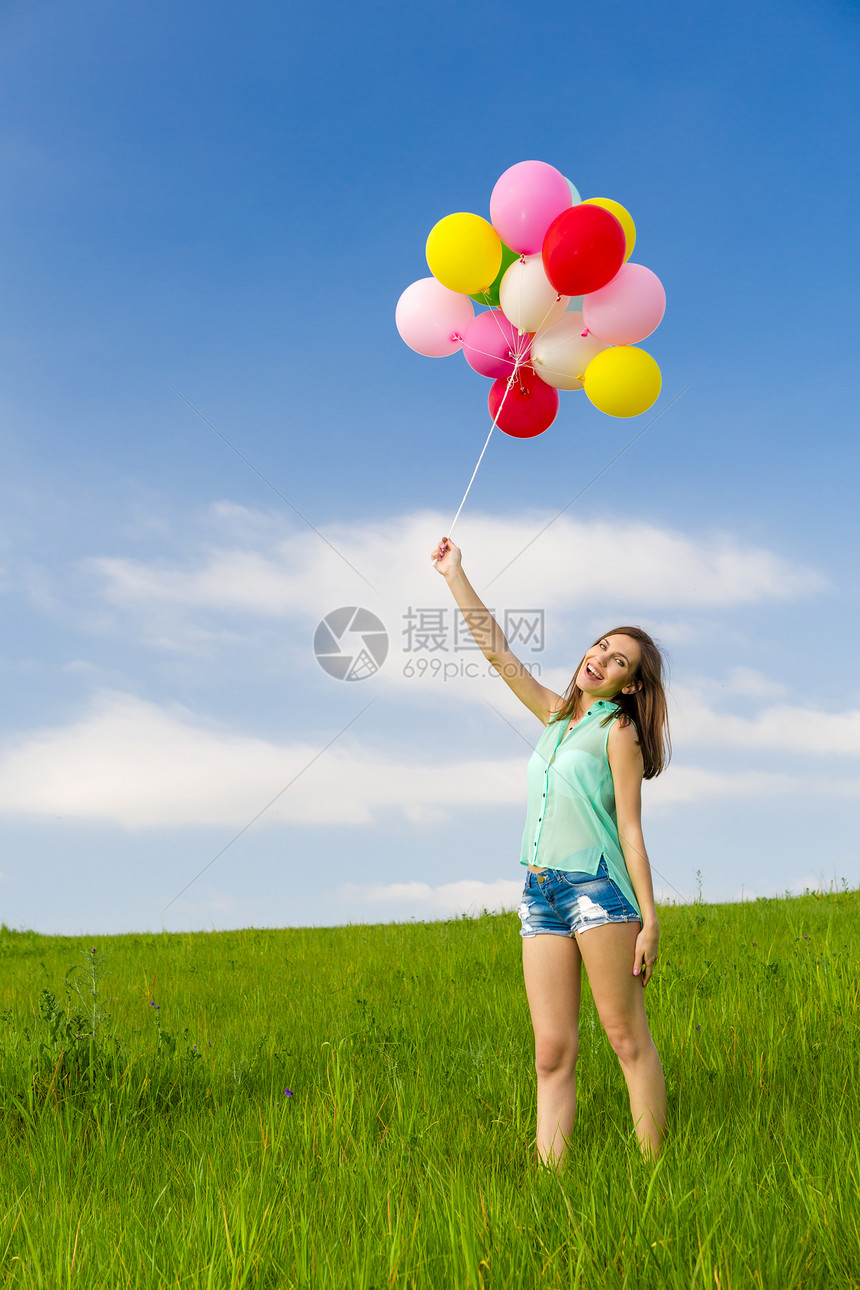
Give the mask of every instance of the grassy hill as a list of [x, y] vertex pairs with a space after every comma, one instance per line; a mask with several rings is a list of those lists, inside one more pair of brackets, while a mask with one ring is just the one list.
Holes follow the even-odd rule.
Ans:
[[640, 1162], [630, 1131], [624, 1083], [587, 993], [583, 1004], [579, 1115], [571, 1158], [559, 1177], [534, 1168], [534, 1086], [531, 1032], [521, 979], [518, 921], [514, 915], [372, 927], [67, 938], [0, 930], [0, 1287], [349, 1287], [661, 1287], [860, 1287], [860, 892], [848, 891], [726, 906], [664, 907], [660, 969], [648, 992], [650, 1018], [669, 1086], [671, 1138], [655, 1170]]

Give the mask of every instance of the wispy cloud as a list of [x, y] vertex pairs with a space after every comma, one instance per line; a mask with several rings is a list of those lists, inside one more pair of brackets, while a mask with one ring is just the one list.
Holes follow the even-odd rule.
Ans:
[[[515, 565], [493, 591], [494, 600], [566, 611], [579, 605], [630, 602], [641, 608], [722, 607], [788, 599], [821, 591], [827, 584], [822, 572], [784, 560], [771, 551], [746, 545], [728, 533], [690, 535], [642, 523], [577, 521], [564, 517], [540, 540], [539, 559]], [[122, 556], [94, 556], [85, 566], [98, 598], [127, 613], [173, 612], [188, 616], [203, 610], [268, 619], [312, 616], [353, 599], [366, 604], [371, 594], [313, 534], [291, 532], [286, 524], [256, 544], [247, 512], [223, 506], [210, 517], [221, 535], [193, 545], [185, 558], [132, 559]], [[329, 531], [358, 567], [370, 569], [381, 592], [376, 606], [398, 614], [409, 604], [449, 604], [447, 589], [430, 564], [429, 555], [447, 520], [440, 512], [393, 516], [379, 522], [329, 526]], [[460, 535], [477, 586], [534, 531], [539, 514], [504, 519], [473, 515]]]
[[515, 879], [498, 879], [490, 882], [466, 879], [436, 886], [418, 881], [368, 885], [344, 884], [333, 893], [335, 899], [361, 908], [363, 922], [375, 911], [382, 920], [409, 917], [424, 917], [441, 918], [479, 914], [484, 911], [499, 912], [516, 908], [521, 898], [523, 882]]

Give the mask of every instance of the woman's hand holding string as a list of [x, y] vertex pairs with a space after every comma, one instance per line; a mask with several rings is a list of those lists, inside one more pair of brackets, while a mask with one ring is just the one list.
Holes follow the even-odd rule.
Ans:
[[431, 555], [431, 560], [435, 565], [437, 571], [447, 578], [458, 571], [461, 566], [461, 551], [449, 538], [443, 537]]

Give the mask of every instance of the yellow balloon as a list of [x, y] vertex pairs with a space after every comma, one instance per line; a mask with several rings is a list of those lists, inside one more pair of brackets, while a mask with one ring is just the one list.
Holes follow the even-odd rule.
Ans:
[[427, 238], [426, 257], [431, 272], [436, 279], [451, 290], [469, 295], [487, 291], [498, 273], [502, 260], [502, 245], [498, 235], [490, 223], [478, 215], [462, 212], [449, 215], [435, 225]]
[[585, 200], [584, 204], [594, 204], [606, 209], [618, 219], [622, 226], [626, 241], [625, 262], [630, 258], [636, 242], [636, 229], [635, 224], [629, 212], [617, 201], [607, 198], [592, 198]]
[[656, 401], [660, 393], [662, 381], [659, 366], [650, 354], [634, 346], [615, 346], [597, 354], [588, 365], [584, 374], [584, 387], [587, 397], [600, 411], [615, 417], [631, 417], [648, 410]]

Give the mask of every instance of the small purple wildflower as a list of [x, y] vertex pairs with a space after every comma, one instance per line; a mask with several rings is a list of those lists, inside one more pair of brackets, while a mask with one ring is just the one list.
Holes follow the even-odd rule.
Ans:
[[291, 1090], [287, 1087], [284, 1091], [284, 1095], [288, 1097], [290, 1097], [293, 1095]]
[[698, 1032], [701, 1031], [701, 1025], [697, 1025], [696, 1027], [696, 1031]]
[[161, 1007], [154, 1001], [150, 1001], [150, 1006], [158, 1009]]

